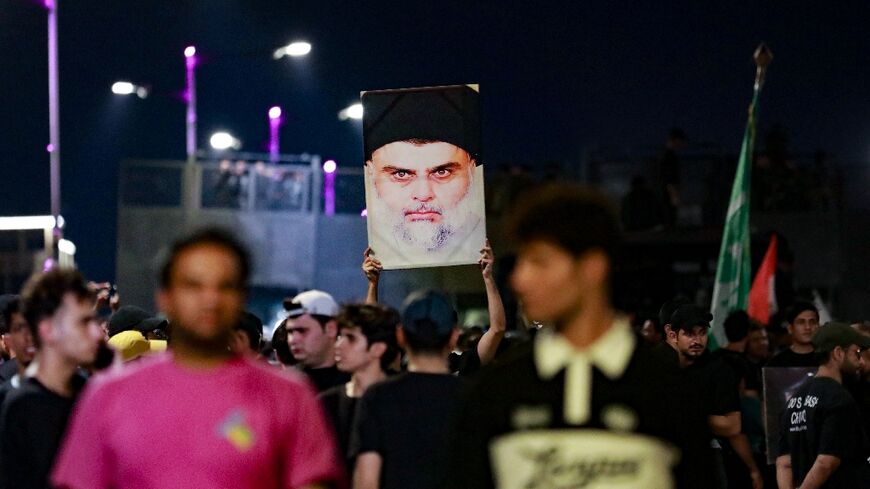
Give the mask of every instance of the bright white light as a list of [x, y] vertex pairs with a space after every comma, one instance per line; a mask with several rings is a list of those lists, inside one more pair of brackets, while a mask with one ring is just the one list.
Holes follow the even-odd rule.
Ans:
[[62, 239], [58, 241], [58, 249], [59, 251], [68, 255], [75, 255], [76, 251], [76, 245], [71, 241], [66, 239]]
[[[47, 216], [22, 216], [0, 217], [0, 230], [26, 230], [53, 229], [55, 225], [55, 220], [53, 216], [49, 215]], [[63, 222], [61, 217], [59, 219], [62, 228]]]
[[227, 132], [220, 131], [213, 134], [212, 135], [209, 140], [211, 147], [217, 150], [226, 150], [232, 148], [237, 150], [240, 146], [240, 141]]
[[112, 92], [119, 95], [129, 95], [134, 93], [137, 89], [136, 85], [130, 82], [124, 81], [114, 82], [111, 88]]
[[282, 47], [274, 51], [273, 56], [274, 59], [279, 59], [284, 56], [300, 57], [309, 54], [312, 48], [311, 44], [306, 42], [298, 41]]
[[278, 119], [282, 116], [282, 111], [280, 107], [276, 106], [269, 108], [268, 115], [270, 120]]
[[312, 47], [310, 43], [299, 41], [301, 42], [294, 42], [286, 46], [286, 54], [295, 57], [304, 56], [310, 53]]
[[356, 103], [346, 108], [339, 112], [338, 116], [340, 120], [349, 120], [347, 119], [361, 120], [363, 117], [363, 107], [361, 103]]
[[337, 165], [335, 161], [333, 160], [327, 160], [323, 165], [323, 171], [328, 174], [334, 173], [337, 169]]
[[361, 120], [363, 117], [363, 107], [361, 103], [356, 103], [358, 104], [354, 104], [347, 108], [347, 113], [349, 118], [357, 120]]
[[184, 55], [186, 58], [190, 58], [196, 55], [196, 48], [193, 46], [187, 46], [184, 51]]

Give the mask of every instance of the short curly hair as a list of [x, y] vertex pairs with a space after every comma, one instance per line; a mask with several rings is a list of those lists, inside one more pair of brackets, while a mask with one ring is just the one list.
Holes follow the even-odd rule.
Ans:
[[82, 274], [76, 270], [65, 268], [57, 268], [34, 276], [24, 286], [21, 296], [21, 311], [28, 324], [35, 343], [39, 348], [41, 341], [37, 330], [40, 321], [55, 314], [62, 304], [65, 296], [71, 294], [80, 301], [93, 301], [95, 297], [95, 292], [89, 288]]

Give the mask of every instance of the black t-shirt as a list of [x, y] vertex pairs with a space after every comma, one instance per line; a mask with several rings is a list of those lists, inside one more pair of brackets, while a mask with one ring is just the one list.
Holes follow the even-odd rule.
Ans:
[[448, 358], [448, 362], [450, 371], [461, 376], [468, 376], [476, 374], [481, 368], [481, 362], [476, 343], [467, 350], [460, 353], [451, 352]]
[[319, 395], [322, 404], [327, 415], [327, 419], [331, 422], [335, 432], [339, 450], [341, 455], [341, 459], [345, 460], [347, 472], [351, 473], [353, 468], [352, 459], [349, 454], [350, 440], [358, 399], [347, 396], [346, 385], [342, 384], [326, 390]]
[[22, 383], [20, 388], [11, 392], [4, 402], [0, 411], [0, 489], [42, 489], [50, 487], [48, 480], [53, 463], [73, 407], [75, 399], [61, 396], [49, 390], [34, 378], [28, 378]]
[[844, 387], [834, 379], [816, 376], [806, 381], [789, 400], [780, 422], [781, 427], [778, 447], [775, 452], [776, 456], [791, 454], [793, 481], [796, 487], [802, 484], [819, 454], [831, 455], [840, 459], [841, 463], [822, 487], [827, 488], [849, 488], [866, 487], [870, 473], [865, 455], [867, 442], [861, 428], [860, 414], [856, 402]]
[[0, 386], [0, 407], [11, 392], [18, 389], [21, 384], [21, 380], [18, 376], [13, 376], [13, 377], [3, 382]]
[[334, 366], [322, 368], [305, 368], [301, 370], [309, 377], [318, 392], [322, 392], [333, 387], [347, 383], [352, 378], [350, 374], [339, 370]]
[[[687, 384], [688, 393], [696, 408], [706, 415], [723, 415], [740, 410], [740, 403], [738, 385], [739, 381], [730, 366], [717, 356], [705, 351], [693, 364], [680, 370]], [[652, 348], [651, 353], [660, 363], [679, 367], [679, 360], [677, 351], [667, 343], [662, 343]]]
[[13, 376], [18, 373], [18, 364], [17, 359], [11, 359], [4, 362], [0, 366], [0, 382], [4, 382], [8, 380]]
[[443, 487], [446, 475], [444, 469], [447, 459], [449, 427], [453, 416], [462, 379], [451, 375], [408, 372], [397, 376], [369, 388], [359, 402], [351, 446], [351, 454], [355, 456], [368, 452], [377, 452], [382, 458], [380, 489], [433, 489]]
[[[606, 487], [610, 481], [624, 483], [629, 487], [670, 487], [665, 481], [672, 478], [677, 481], [677, 487], [706, 487], [710, 471], [710, 436], [705, 419], [687, 400], [687, 390], [684, 378], [672, 364], [662, 363], [647, 349], [636, 346], [622, 376], [612, 379], [595, 367], [591, 369], [591, 392], [589, 418], [583, 425], [570, 425], [564, 418], [565, 388], [565, 369], [548, 379], [540, 377], [534, 358], [534, 344], [527, 344], [513, 356], [484, 371], [463, 394], [451, 442], [448, 489], [467, 489], [539, 487]], [[674, 470], [681, 450], [681, 467]], [[685, 473], [685, 468], [694, 469], [693, 475]]]
[[787, 348], [771, 358], [765, 367], [818, 367], [814, 352], [802, 354], [803, 353], [796, 353], [789, 348]]

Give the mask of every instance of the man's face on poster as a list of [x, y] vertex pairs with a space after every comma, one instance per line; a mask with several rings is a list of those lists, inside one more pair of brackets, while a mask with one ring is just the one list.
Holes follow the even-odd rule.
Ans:
[[450, 143], [411, 140], [386, 144], [373, 152], [371, 160], [367, 162], [367, 170], [376, 193], [375, 208], [376, 215], [385, 219], [400, 242], [431, 251], [438, 251], [448, 242], [451, 236], [467, 222], [473, 208], [472, 199], [467, 199], [474, 178], [475, 160], [464, 150]]

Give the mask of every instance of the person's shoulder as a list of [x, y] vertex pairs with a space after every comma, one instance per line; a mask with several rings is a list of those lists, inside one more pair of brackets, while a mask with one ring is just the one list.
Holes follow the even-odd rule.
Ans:
[[345, 385], [338, 385], [325, 390], [321, 392], [317, 395], [318, 399], [319, 399], [325, 403], [331, 402], [335, 402], [346, 394], [346, 389]]
[[539, 379], [535, 365], [533, 341], [528, 341], [514, 347], [491, 365], [485, 367], [467, 382], [464, 385], [466, 393], [482, 393], [488, 390], [501, 390], [516, 385], [527, 384]]
[[283, 390], [298, 391], [304, 390], [309, 391], [316, 397], [316, 391], [305, 374], [295, 369], [282, 369], [271, 365], [260, 360], [247, 358], [242, 358], [238, 362], [233, 364], [238, 368], [243, 370], [268, 386]]
[[790, 366], [791, 361], [793, 354], [790, 349], [787, 348], [777, 353], [767, 362], [766, 367], [786, 367]]

